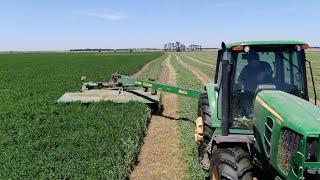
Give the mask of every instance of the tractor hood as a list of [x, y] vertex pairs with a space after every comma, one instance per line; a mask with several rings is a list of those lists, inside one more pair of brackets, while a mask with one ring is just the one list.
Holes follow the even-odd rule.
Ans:
[[297, 97], [288, 93], [281, 91], [269, 90], [265, 90], [258, 93], [256, 99], [256, 103], [260, 103], [262, 105], [271, 113], [276, 117], [276, 121], [283, 126], [289, 127], [291, 129], [303, 135], [310, 134], [320, 134], [320, 108], [309, 102], [303, 99]]

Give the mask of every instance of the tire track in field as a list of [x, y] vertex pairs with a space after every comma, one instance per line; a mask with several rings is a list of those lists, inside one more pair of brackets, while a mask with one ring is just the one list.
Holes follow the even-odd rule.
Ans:
[[209, 59], [204, 58], [199, 56], [195, 56], [196, 60], [198, 57], [198, 59], [202, 59], [204, 61], [208, 63], [214, 63], [214, 61]]
[[204, 72], [199, 69], [189, 64], [182, 61], [180, 57], [175, 54], [176, 59], [178, 63], [179, 63], [187, 69], [188, 69], [200, 80], [203, 85], [204, 85], [209, 82], [210, 82], [211, 78], [209, 78]]
[[[183, 155], [180, 146], [181, 135], [176, 121], [178, 108], [177, 101], [177, 96], [169, 93], [163, 93], [164, 116], [152, 116], [149, 125], [138, 159], [138, 163], [134, 170], [131, 174], [130, 179], [136, 180], [145, 179], [185, 179], [186, 169], [184, 164]], [[176, 84], [176, 72], [170, 63], [171, 55], [170, 55], [163, 61], [160, 81], [165, 83]]]
[[[131, 77], [136, 78], [145, 72], [146, 70], [149, 66], [151, 64], [158, 59], [158, 58], [157, 58], [153, 60], [143, 66], [140, 70], [135, 73], [131, 75]], [[160, 58], [162, 57], [158, 57]]]
[[207, 63], [211, 64], [209, 63], [213, 64], [214, 63], [213, 59], [211, 60], [204, 57], [199, 54], [194, 53], [192, 54], [185, 53], [185, 55], [186, 55], [195, 59], [199, 60], [203, 62]]
[[191, 57], [186, 55], [181, 55], [193, 61], [204, 64], [209, 66], [214, 67], [214, 65], [212, 64], [206, 63], [195, 59]]

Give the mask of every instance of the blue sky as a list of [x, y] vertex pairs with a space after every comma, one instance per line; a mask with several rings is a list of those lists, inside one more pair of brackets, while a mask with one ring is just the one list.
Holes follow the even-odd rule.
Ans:
[[196, 43], [201, 44], [206, 47], [218, 47], [221, 41], [230, 42], [248, 40], [272, 40], [279, 39], [283, 40], [292, 39], [305, 41], [314, 46], [320, 46], [320, 0], [270, 0], [266, 1], [250, 0], [185, 0], [181, 1], [173, 0], [113, 0], [79, 0], [75, 1], [65, 0], [46, 1], [42, 0], [27, 0], [23, 1], [13, 0], [0, 0], [0, 51], [13, 50], [64, 50], [72, 48], [109, 48], [162, 47], [164, 43], [171, 41], [180, 41], [185, 44]]

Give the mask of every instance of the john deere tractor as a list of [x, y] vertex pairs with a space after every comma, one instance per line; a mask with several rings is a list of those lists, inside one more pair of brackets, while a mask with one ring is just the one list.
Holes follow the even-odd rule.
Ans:
[[[254, 178], [263, 179], [320, 179], [320, 109], [309, 101], [307, 80], [306, 71], [306, 64], [309, 64], [313, 90], [315, 94], [311, 65], [306, 59], [304, 50], [309, 47], [306, 43], [294, 41], [255, 41], [229, 44], [222, 43], [222, 47], [218, 52], [216, 72], [213, 82], [207, 84], [201, 94], [199, 100], [198, 117], [196, 121], [196, 138], [199, 150], [199, 160], [205, 169], [209, 170], [211, 179], [250, 179]], [[312, 98], [316, 104], [316, 96]]]
[[[252, 42], [243, 42], [226, 45], [222, 42], [222, 47], [218, 52], [216, 71], [214, 81], [207, 84], [202, 91], [176, 87], [151, 80], [137, 79], [117, 73], [113, 74], [110, 82], [84, 82], [84, 77], [81, 91], [77, 92], [66, 93], [57, 101], [61, 103], [81, 102], [86, 103], [101, 101], [112, 101], [116, 103], [124, 103], [130, 101], [138, 101], [146, 104], [159, 115], [163, 109], [160, 94], [156, 91], [163, 91], [199, 99], [198, 114], [196, 121], [196, 130], [195, 135], [199, 150], [198, 159], [205, 169], [209, 170], [211, 179], [228, 179], [232, 180], [245, 179], [320, 179], [320, 110], [316, 105], [316, 94], [310, 62], [305, 58], [305, 49], [309, 48], [306, 43], [295, 41], [256, 41]], [[312, 85], [307, 86], [306, 63], [310, 68], [310, 74]], [[308, 87], [313, 87], [314, 97], [309, 99]], [[315, 104], [308, 102], [312, 98]]]

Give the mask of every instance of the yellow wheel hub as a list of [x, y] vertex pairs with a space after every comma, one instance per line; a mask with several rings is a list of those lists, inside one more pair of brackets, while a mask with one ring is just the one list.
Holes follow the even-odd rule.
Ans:
[[218, 170], [216, 166], [214, 166], [211, 171], [211, 180], [218, 180], [219, 179], [218, 176]]
[[202, 117], [198, 117], [196, 120], [195, 135], [195, 141], [196, 141], [198, 145], [201, 144], [202, 140], [203, 142], [203, 124]]

